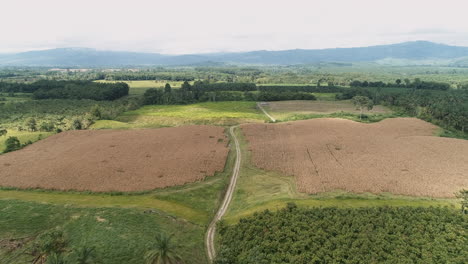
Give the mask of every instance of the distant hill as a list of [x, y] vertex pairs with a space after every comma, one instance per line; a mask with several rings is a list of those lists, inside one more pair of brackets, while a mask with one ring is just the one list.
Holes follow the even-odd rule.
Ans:
[[69, 67], [76, 66], [88, 67], [97, 66], [133, 66], [156, 65], [168, 66], [179, 65], [221, 65], [225, 63], [240, 64], [256, 64], [283, 65], [306, 64], [324, 62], [342, 62], [346, 63], [357, 62], [372, 62], [383, 61], [387, 63], [394, 61], [400, 62], [417, 61], [441, 61], [448, 65], [465, 65], [466, 57], [468, 57], [468, 47], [453, 46], [424, 41], [417, 41], [388, 45], [383, 45], [366, 47], [306, 50], [302, 49], [278, 51], [259, 51], [232, 53], [193, 54], [187, 55], [166, 55], [154, 53], [147, 53], [112, 51], [102, 51], [85, 48], [64, 48], [9, 54], [0, 54], [0, 65], [45, 66], [65, 66]]

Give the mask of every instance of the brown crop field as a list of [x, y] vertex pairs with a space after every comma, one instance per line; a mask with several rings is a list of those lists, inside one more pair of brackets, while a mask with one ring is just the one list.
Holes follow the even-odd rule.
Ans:
[[0, 186], [24, 188], [39, 188], [63, 190], [86, 190], [99, 192], [106, 191], [134, 191], [149, 190], [203, 180], [206, 176], [210, 176], [224, 169], [228, 151], [226, 136], [222, 127], [208, 126], [184, 126], [186, 127], [135, 130], [113, 130], [71, 131], [58, 134], [45, 139], [16, 152], [8, 153], [0, 156]]
[[437, 127], [424, 121], [413, 118], [401, 118], [387, 119], [377, 123], [365, 124], [343, 119], [320, 118], [316, 119], [276, 124], [246, 124], [241, 127], [249, 143], [249, 148], [252, 152], [252, 161], [257, 167], [295, 176], [297, 187], [299, 191], [311, 194], [336, 190], [342, 190], [360, 193], [364, 192], [377, 193], [387, 192], [404, 195], [438, 197], [453, 197], [455, 192], [468, 187], [468, 141], [457, 139], [437, 137], [433, 135]]

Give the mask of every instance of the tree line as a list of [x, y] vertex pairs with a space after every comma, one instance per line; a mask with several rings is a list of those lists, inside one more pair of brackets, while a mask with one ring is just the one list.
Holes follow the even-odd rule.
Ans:
[[32, 83], [16, 83], [0, 82], [0, 92], [11, 93], [15, 93], [19, 92], [24, 93], [32, 93], [34, 99], [88, 99], [101, 101], [102, 100], [114, 100], [122, 97], [128, 95], [129, 89], [128, 84], [122, 82], [114, 83], [101, 83], [89, 81], [66, 81], [44, 80], [40, 80]]
[[401, 88], [389, 88], [385, 89], [379, 88], [351, 88], [337, 95], [337, 99], [342, 100], [350, 99], [356, 96], [364, 96], [372, 99], [374, 104], [381, 104], [395, 107], [408, 115], [417, 117], [437, 124], [447, 128], [452, 128], [465, 133], [468, 127], [468, 90], [451, 90], [447, 91], [433, 90], [416, 90]]
[[236, 225], [228, 226], [222, 223], [218, 227], [220, 235], [220, 247], [215, 264], [234, 263], [253, 263], [257, 264], [284, 263], [448, 263], [464, 263], [468, 257], [468, 245], [466, 241], [466, 226], [468, 215], [446, 208], [376, 207], [353, 209], [323, 208], [299, 208], [289, 203], [287, 207], [276, 212], [265, 211], [243, 219]]
[[262, 86], [258, 86], [258, 90], [260, 91], [281, 92], [286, 92], [284, 91], [292, 92], [323, 93], [338, 93], [342, 92], [347, 88], [338, 87], [333, 85], [327, 86], [323, 86], [297, 85], [291, 86], [293, 85], [277, 85], [273, 86], [267, 85], [263, 86], [262, 84]]
[[428, 81], [423, 81], [417, 78], [412, 81], [409, 79], [403, 79], [405, 80], [398, 79], [393, 83], [385, 83], [381, 81], [363, 81], [355, 80], [350, 83], [350, 87], [401, 87], [415, 89], [439, 90], [450, 90], [450, 84], [442, 82]]
[[106, 100], [111, 101], [122, 97], [128, 95], [129, 91], [129, 87], [128, 84], [122, 82], [114, 83], [81, 82], [64, 82], [50, 81], [57, 83], [46, 87], [42, 87], [36, 90], [33, 94], [34, 99], [88, 99], [100, 101]]
[[143, 96], [143, 100], [144, 104], [160, 104], [164, 105], [171, 104], [186, 104], [199, 102], [216, 101], [270, 101], [293, 100], [316, 100], [316, 98], [313, 94], [304, 92], [274, 91], [256, 91], [256, 85], [251, 83], [233, 83], [211, 84], [198, 81], [191, 85], [187, 81], [182, 84], [181, 89], [174, 89], [168, 84], [162, 89], [153, 88], [146, 90]]

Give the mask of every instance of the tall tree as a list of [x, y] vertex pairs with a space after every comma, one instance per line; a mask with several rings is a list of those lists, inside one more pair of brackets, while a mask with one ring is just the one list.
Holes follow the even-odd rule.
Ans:
[[171, 85], [168, 83], [165, 84], [164, 92], [167, 93], [171, 93], [172, 91]]
[[191, 86], [187, 81], [183, 81], [185, 82], [181, 85], [181, 90], [186, 91], [191, 91]]
[[373, 108], [373, 104], [372, 100], [367, 97], [363, 96], [354, 96], [352, 99], [353, 104], [357, 107], [356, 108], [360, 110], [360, 120], [362, 120], [363, 109], [364, 111], [365, 107], [367, 110], [371, 110]]
[[456, 195], [457, 198], [461, 199], [461, 212], [464, 214], [468, 212], [468, 190], [463, 189], [458, 193]]
[[35, 119], [34, 118], [30, 118], [26, 121], [26, 125], [29, 131], [34, 132], [37, 130], [37, 123]]
[[90, 113], [91, 115], [98, 120], [101, 119], [102, 116], [100, 107], [98, 106], [100, 105], [95, 105], [91, 108]]

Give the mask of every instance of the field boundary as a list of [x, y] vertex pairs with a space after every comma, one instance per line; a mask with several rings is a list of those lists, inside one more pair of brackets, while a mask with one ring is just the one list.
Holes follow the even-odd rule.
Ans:
[[265, 109], [262, 107], [260, 102], [257, 102], [257, 107], [269, 118], [272, 122], [276, 122], [276, 119], [271, 116], [271, 115], [267, 113]]
[[238, 126], [231, 126], [230, 129], [230, 134], [234, 140], [236, 151], [236, 158], [235, 163], [229, 185], [225, 195], [223, 201], [216, 214], [209, 226], [206, 235], [206, 240], [205, 238], [208, 259], [210, 263], [212, 263], [216, 253], [214, 245], [214, 237], [216, 233], [216, 225], [219, 220], [223, 217], [226, 212], [231, 201], [238, 177], [241, 163], [241, 156], [240, 145], [238, 140], [233, 130]]

